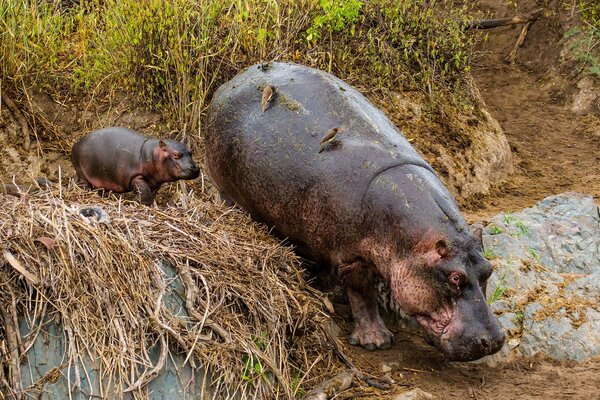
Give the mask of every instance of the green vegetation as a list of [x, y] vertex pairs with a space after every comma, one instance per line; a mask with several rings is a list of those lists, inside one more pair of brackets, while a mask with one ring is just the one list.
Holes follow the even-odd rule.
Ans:
[[497, 258], [497, 255], [490, 249], [485, 249], [483, 252], [483, 256], [488, 260], [493, 260]]
[[571, 43], [571, 50], [578, 67], [578, 72], [580, 72], [600, 78], [600, 50], [597, 45], [600, 43], [600, 3], [596, 0], [578, 0], [577, 4], [582, 23], [582, 27], [573, 27], [565, 33], [565, 38], [576, 37]]
[[502, 274], [499, 279], [498, 283], [493, 292], [491, 296], [488, 299], [486, 303], [491, 304], [500, 299], [503, 295], [506, 289], [504, 285], [505, 280], [508, 272], [509, 266], [507, 266]]
[[524, 315], [522, 310], [516, 310], [515, 313], [515, 317], [511, 321], [517, 325], [522, 325], [524, 319]]
[[400, 2], [393, 0], [282, 0], [278, 1], [242, 0], [81, 0], [81, 5], [65, 5], [61, 2], [29, 0], [4, 0], [0, 4], [0, 79], [16, 90], [36, 86], [62, 97], [92, 92], [97, 96], [123, 91], [135, 96], [137, 101], [160, 111], [180, 127], [199, 128], [202, 112], [216, 87], [247, 66], [257, 62], [275, 59], [298, 62], [329, 71], [355, 84], [370, 88], [422, 90], [430, 93], [463, 86], [465, 74], [469, 69], [473, 35], [467, 35], [462, 28], [469, 19], [468, 1], [438, 0], [409, 0]]
[[343, 30], [348, 26], [352, 35], [355, 33], [355, 24], [358, 20], [359, 15], [359, 11], [362, 6], [362, 1], [358, 0], [321, 0], [320, 4], [324, 13], [315, 17], [311, 26], [307, 31], [307, 41], [311, 41], [319, 39], [323, 30], [327, 30], [329, 33], [334, 32], [339, 32]]
[[[262, 376], [265, 370], [262, 364], [257, 355], [250, 353], [243, 356], [244, 368], [242, 372], [242, 380], [249, 382], [257, 378]], [[264, 331], [259, 335], [253, 335], [253, 342], [257, 345], [258, 350], [263, 351], [265, 350], [268, 338], [268, 332]]]
[[509, 225], [513, 225], [517, 228], [517, 232], [513, 234], [515, 235], [514, 236], [518, 237], [529, 234], [529, 228], [523, 221], [518, 218], [511, 212], [508, 212], [504, 215], [503, 220], [504, 222]]
[[516, 235], [517, 237], [522, 236], [529, 234], [529, 228], [523, 221], [519, 220], [515, 221], [515, 226], [517, 227], [518, 231]]
[[540, 261], [540, 257], [538, 253], [537, 253], [535, 249], [531, 248], [528, 249], [528, 253], [539, 265]]
[[501, 227], [495, 225], [488, 227], [490, 234], [495, 235], [503, 233], [503, 231]]

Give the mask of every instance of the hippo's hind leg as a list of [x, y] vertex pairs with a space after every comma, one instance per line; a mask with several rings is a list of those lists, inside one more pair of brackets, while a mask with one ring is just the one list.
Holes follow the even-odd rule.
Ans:
[[235, 202], [227, 195], [221, 191], [219, 189], [218, 194], [218, 198], [219, 202], [223, 203], [226, 207], [233, 207], [235, 204]]
[[392, 345], [394, 341], [394, 336], [386, 327], [379, 313], [377, 301], [377, 296], [374, 289], [374, 275], [371, 268], [364, 262], [361, 261], [342, 266], [338, 268], [341, 281], [346, 290], [352, 310], [354, 321], [354, 327], [349, 339], [350, 344], [355, 345], [360, 345], [368, 350], [383, 349], [389, 349]]
[[135, 177], [132, 182], [132, 187], [134, 191], [137, 195], [139, 202], [147, 206], [151, 206], [155, 198], [158, 189], [152, 189], [145, 180], [141, 177]]

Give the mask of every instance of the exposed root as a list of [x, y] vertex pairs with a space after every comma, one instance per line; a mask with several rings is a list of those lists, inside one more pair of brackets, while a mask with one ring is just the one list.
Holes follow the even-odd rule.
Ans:
[[516, 58], [517, 49], [523, 45], [525, 39], [528, 32], [529, 28], [533, 22], [534, 21], [529, 21], [524, 25], [516, 42], [514, 47], [509, 54], [505, 59], [506, 62], [510, 64], [514, 63]]
[[13, 116], [20, 126], [23, 138], [23, 147], [27, 152], [30, 148], [30, 133], [28, 125], [26, 119], [11, 98], [7, 95], [5, 91], [0, 90], [1, 100], [6, 105], [13, 115]]

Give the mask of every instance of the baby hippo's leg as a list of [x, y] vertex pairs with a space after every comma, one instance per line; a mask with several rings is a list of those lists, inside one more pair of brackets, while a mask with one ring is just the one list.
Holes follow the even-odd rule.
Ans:
[[147, 206], [151, 206], [153, 202], [156, 195], [156, 190], [151, 189], [143, 177], [135, 177], [132, 183], [132, 187], [137, 196], [138, 201], [143, 204]]

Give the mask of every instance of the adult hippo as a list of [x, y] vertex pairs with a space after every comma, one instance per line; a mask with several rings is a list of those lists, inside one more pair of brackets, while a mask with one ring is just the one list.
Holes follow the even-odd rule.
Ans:
[[[483, 256], [480, 235], [472, 235], [455, 202], [430, 166], [423, 160], [386, 116], [355, 89], [336, 77], [315, 69], [288, 63], [272, 63], [250, 67], [218, 89], [209, 108], [205, 135], [207, 172], [222, 194], [293, 242], [300, 253], [336, 269], [347, 292], [355, 323], [349, 342], [371, 349], [391, 347], [394, 335], [385, 327], [378, 310], [378, 287], [388, 288], [386, 300], [392, 309], [415, 316], [436, 346], [451, 360], [473, 360], [499, 351], [505, 337], [485, 298], [485, 286], [493, 268]], [[261, 108], [262, 91], [267, 86], [274, 88], [274, 95], [264, 114]]]
[[139, 201], [147, 206], [152, 204], [159, 188], [163, 183], [186, 179], [194, 179], [198, 177], [200, 172], [198, 165], [193, 161], [190, 149], [183, 143], [172, 140], [148, 138], [133, 130], [119, 127], [110, 127], [97, 130], [83, 137], [73, 146], [71, 159], [79, 179], [92, 188], [101, 189], [122, 193], [133, 191], [137, 193]]

